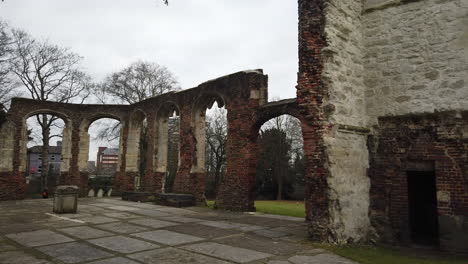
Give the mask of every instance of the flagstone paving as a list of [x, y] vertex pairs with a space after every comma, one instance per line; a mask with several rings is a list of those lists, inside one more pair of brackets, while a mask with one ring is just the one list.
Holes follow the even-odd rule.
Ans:
[[116, 198], [85, 198], [79, 200], [78, 213], [58, 215], [52, 214], [52, 199], [15, 201], [0, 202], [0, 264], [124, 264], [174, 264], [178, 263], [219, 264], [236, 263], [263, 264], [356, 264], [356, 263], [321, 249], [317, 249], [302, 241], [306, 240], [307, 228], [302, 219], [289, 217], [217, 211], [197, 207], [185, 209], [167, 207], [145, 203], [126, 202]]

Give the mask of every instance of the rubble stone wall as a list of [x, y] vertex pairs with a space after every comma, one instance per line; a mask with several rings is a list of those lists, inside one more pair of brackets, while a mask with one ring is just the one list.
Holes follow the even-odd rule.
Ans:
[[363, 17], [364, 50], [365, 84], [367, 88], [365, 97], [369, 119], [373, 125], [377, 124], [378, 117], [393, 115], [403, 115], [411, 113], [431, 113], [438, 111], [468, 109], [468, 42], [468, 2], [464, 0], [441, 1], [435, 0], [406, 1], [400, 0], [368, 0], [366, 6]]

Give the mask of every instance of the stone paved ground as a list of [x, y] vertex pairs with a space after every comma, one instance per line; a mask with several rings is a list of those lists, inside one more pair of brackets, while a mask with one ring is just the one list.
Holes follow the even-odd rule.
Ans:
[[32, 200], [0, 202], [0, 264], [39, 264], [62, 263], [117, 264], [211, 263], [216, 264], [229, 263], [308, 264], [350, 264], [355, 263], [320, 249], [316, 249], [300, 242], [306, 239], [306, 227], [301, 219], [286, 217], [221, 212], [200, 208], [180, 209], [149, 204], [128, 202], [117, 199], [106, 199], [79, 199], [79, 214], [67, 214], [59, 216], [52, 214], [52, 200]]

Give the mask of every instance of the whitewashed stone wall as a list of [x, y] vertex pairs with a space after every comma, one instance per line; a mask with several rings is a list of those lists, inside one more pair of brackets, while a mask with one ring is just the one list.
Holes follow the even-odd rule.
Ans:
[[336, 133], [334, 137], [326, 137], [325, 140], [330, 171], [330, 176], [327, 180], [330, 188], [330, 194], [329, 198], [331, 202], [330, 212], [333, 234], [336, 241], [333, 242], [345, 243], [350, 242], [362, 242], [367, 240], [370, 233], [369, 208], [369, 200], [370, 180], [367, 174], [369, 157], [366, 145], [366, 136], [344, 131]]
[[335, 109], [333, 113], [330, 117], [330, 121], [333, 122], [357, 126], [365, 126], [367, 122], [367, 116], [365, 112], [365, 87], [363, 83], [364, 68], [362, 62], [363, 44], [361, 18], [363, 4], [361, 0], [330, 0], [326, 2], [325, 9], [326, 18], [325, 25], [325, 34], [328, 46], [322, 53], [325, 59], [323, 78], [329, 90], [329, 94], [328, 103]]
[[328, 180], [330, 205], [330, 232], [332, 232], [332, 242], [344, 243], [366, 241], [370, 230], [369, 211], [369, 194], [370, 182], [367, 175], [368, 161], [367, 135], [350, 130], [338, 130], [339, 124], [360, 127], [366, 127], [368, 123], [368, 117], [366, 113], [363, 56], [362, 18], [363, 4], [362, 0], [328, 0], [325, 7], [325, 33], [328, 47], [322, 52], [325, 60], [323, 78], [329, 93], [326, 109], [329, 122], [335, 125], [333, 131], [324, 137], [329, 170]]
[[378, 116], [396, 115], [451, 110], [468, 109], [468, 0], [452, 0], [448, 1], [434, 0], [421, 0], [408, 3], [398, 0], [368, 0], [363, 16], [365, 53], [364, 58], [367, 110], [371, 124], [375, 124]]

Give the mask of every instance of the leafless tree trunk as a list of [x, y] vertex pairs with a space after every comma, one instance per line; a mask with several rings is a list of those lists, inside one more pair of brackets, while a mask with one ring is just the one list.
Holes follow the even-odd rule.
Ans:
[[207, 157], [207, 171], [213, 175], [214, 179], [214, 186], [216, 191], [223, 176], [226, 165], [226, 153], [227, 131], [227, 121], [226, 117], [227, 111], [223, 108], [218, 108], [213, 111], [211, 115], [207, 115], [207, 130], [206, 134], [207, 150], [208, 154]]
[[[9, 62], [9, 66], [12, 72], [16, 77], [17, 84], [28, 92], [32, 99], [43, 101], [54, 101], [66, 103], [71, 102], [75, 102], [82, 103], [90, 95], [91, 78], [79, 69], [79, 64], [82, 58], [66, 49], [48, 43], [35, 40], [24, 31], [16, 30], [12, 30], [13, 48], [13, 59]], [[42, 139], [43, 143], [42, 150], [41, 187], [47, 189], [47, 178], [49, 170], [49, 162], [48, 157], [50, 136], [50, 129], [53, 124], [58, 118], [54, 116], [48, 118], [47, 114], [41, 114], [36, 117], [42, 131]]]

